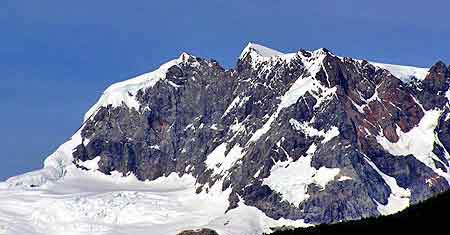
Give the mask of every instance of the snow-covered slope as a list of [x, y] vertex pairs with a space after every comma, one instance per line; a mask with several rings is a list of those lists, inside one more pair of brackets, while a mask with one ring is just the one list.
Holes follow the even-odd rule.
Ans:
[[390, 71], [392, 75], [393, 75], [400, 79], [404, 82], [408, 82], [413, 78], [415, 78], [420, 80], [424, 80], [428, 73], [429, 69], [430, 68], [422, 68], [410, 66], [397, 65], [380, 63], [374, 62], [369, 62], [372, 64], [380, 68]]
[[125, 177], [118, 173], [108, 176], [95, 171], [84, 171], [73, 166], [65, 167], [66, 172], [63, 178], [55, 182], [47, 182], [46, 186], [29, 188], [10, 187], [6, 184], [0, 185], [0, 234], [16, 235], [20, 234], [35, 235], [115, 235], [122, 234], [149, 235], [175, 234], [184, 230], [202, 228], [211, 228], [223, 235], [247, 234], [254, 235], [270, 231], [270, 227], [285, 225], [308, 226], [301, 221], [277, 220], [271, 219], [255, 208], [243, 205], [229, 213], [225, 214], [229, 204], [228, 200], [229, 190], [223, 192], [217, 187], [210, 188], [209, 193], [195, 194], [195, 180], [192, 176], [186, 175], [180, 177], [174, 173], [150, 182], [143, 182], [138, 180], [132, 175]]
[[187, 61], [191, 56], [186, 53], [182, 53], [178, 58], [165, 63], [156, 70], [148, 73], [143, 74], [134, 78], [128, 79], [124, 81], [116, 83], [112, 85], [105, 90], [100, 98], [96, 104], [91, 107], [85, 115], [84, 118], [85, 121], [96, 113], [96, 112], [100, 107], [104, 107], [110, 105], [117, 107], [123, 104], [130, 108], [134, 108], [135, 110], [139, 110], [139, 104], [135, 97], [137, 92], [137, 91], [154, 86], [158, 81], [165, 78], [168, 69], [173, 66], [180, 63]]
[[34, 171], [13, 177], [9, 178], [4, 184], [6, 186], [10, 188], [27, 188], [31, 185], [37, 187], [44, 185], [49, 182], [54, 182], [62, 178], [66, 173], [66, 168], [72, 165], [73, 158], [72, 154], [74, 150], [82, 141], [80, 133], [81, 127], [68, 141], [60, 146], [55, 152], [45, 159], [43, 168], [39, 170]]
[[241, 59], [248, 53], [255, 53], [254, 55], [258, 56], [267, 57], [280, 56], [285, 54], [283, 53], [278, 51], [261, 45], [255, 43], [251, 43], [251, 41], [244, 49], [241, 53], [239, 57]]

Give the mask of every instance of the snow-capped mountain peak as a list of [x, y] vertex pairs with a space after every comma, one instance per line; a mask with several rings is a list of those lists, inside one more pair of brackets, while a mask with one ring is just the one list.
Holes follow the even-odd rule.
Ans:
[[[450, 189], [450, 109], [450, 69], [440, 62], [429, 70], [411, 67], [376, 63], [335, 56], [325, 49], [284, 53], [250, 42], [240, 56], [235, 69], [224, 69], [216, 61], [199, 58], [185, 53], [154, 71], [110, 86], [88, 112], [81, 127], [74, 136], [46, 160], [43, 169], [12, 178], [0, 186], [0, 233], [13, 234], [112, 234], [119, 229], [122, 234], [147, 234], [150, 230], [157, 234], [174, 234], [185, 229], [210, 228], [222, 235], [237, 234], [261, 234], [282, 225], [305, 226], [394, 213], [438, 193]], [[411, 76], [419, 78], [410, 83]]]
[[239, 59], [243, 59], [246, 55], [257, 56], [266, 57], [279, 56], [285, 54], [283, 53], [278, 51], [264, 46], [256, 43], [249, 42], [247, 46], [244, 48], [239, 57]]

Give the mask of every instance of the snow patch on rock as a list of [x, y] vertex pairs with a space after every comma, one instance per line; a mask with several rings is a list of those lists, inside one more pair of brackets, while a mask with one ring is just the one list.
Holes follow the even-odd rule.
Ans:
[[395, 156], [402, 156], [413, 155], [416, 159], [420, 161], [448, 180], [450, 176], [435, 166], [434, 160], [441, 161], [433, 152], [434, 145], [437, 140], [435, 129], [438, 124], [439, 118], [443, 112], [442, 110], [430, 110], [425, 112], [424, 117], [420, 120], [419, 124], [408, 132], [404, 133], [398, 126], [396, 130], [400, 140], [395, 143], [391, 143], [387, 138], [382, 135], [376, 137], [378, 141], [386, 151]]
[[267, 133], [270, 129], [271, 125], [276, 119], [281, 111], [285, 108], [289, 107], [297, 102], [299, 98], [306, 94], [307, 91], [316, 98], [317, 102], [315, 107], [317, 107], [331, 96], [336, 93], [336, 87], [330, 88], [324, 87], [315, 77], [317, 73], [321, 70], [323, 61], [327, 54], [322, 50], [317, 50], [313, 52], [311, 57], [304, 57], [298, 54], [302, 59], [303, 63], [308, 71], [308, 75], [298, 78], [294, 83], [282, 97], [280, 97], [280, 102], [278, 106], [276, 111], [271, 115], [269, 119], [260, 129], [256, 130], [252, 137], [250, 138], [249, 142], [255, 142], [262, 136]]
[[323, 139], [321, 142], [322, 144], [326, 143], [335, 137], [339, 136], [339, 130], [336, 126], [332, 126], [328, 131], [318, 130], [311, 126], [306, 123], [300, 123], [296, 120], [294, 119], [290, 119], [289, 122], [294, 129], [300, 131], [302, 131], [305, 135], [310, 137], [317, 136], [323, 137]]
[[316, 144], [312, 144], [308, 150], [306, 156], [302, 156], [295, 162], [291, 157], [289, 160], [281, 162], [276, 162], [272, 168], [269, 176], [263, 180], [263, 184], [268, 186], [273, 190], [281, 194], [282, 199], [297, 206], [302, 202], [309, 198], [307, 191], [309, 185], [314, 184], [319, 185], [323, 190], [328, 182], [332, 181], [339, 173], [341, 169], [335, 168], [331, 168], [321, 167], [317, 169], [311, 166], [312, 157], [317, 148]]
[[338, 181], [342, 181], [351, 180], [354, 178], [347, 176], [343, 175], [339, 177]]
[[90, 170], [94, 170], [94, 171], [99, 169], [98, 163], [100, 162], [101, 158], [102, 157], [98, 156], [97, 157], [91, 160], [87, 160], [83, 162], [81, 162], [77, 163], [81, 166], [85, 167]]
[[384, 205], [376, 201], [378, 210], [382, 215], [386, 215], [393, 214], [405, 209], [409, 206], [410, 202], [411, 193], [409, 189], [406, 189], [399, 186], [396, 179], [383, 173], [366, 155], [365, 159], [372, 168], [382, 177], [385, 182], [389, 187], [391, 192], [390, 196], [389, 196], [387, 204]]
[[242, 146], [241, 148], [238, 143], [232, 147], [227, 154], [225, 154], [227, 149], [227, 143], [222, 143], [211, 152], [207, 157], [205, 163], [208, 169], [212, 169], [214, 171], [213, 175], [222, 175], [229, 171], [244, 155]]

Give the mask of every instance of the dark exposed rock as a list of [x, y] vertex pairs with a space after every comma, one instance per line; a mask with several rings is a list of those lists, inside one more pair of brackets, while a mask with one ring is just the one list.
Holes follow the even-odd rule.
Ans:
[[435, 65], [431, 67], [429, 73], [424, 80], [420, 83], [416, 85], [416, 96], [421, 102], [425, 110], [429, 110], [435, 108], [443, 108], [449, 102], [445, 96], [445, 92], [450, 88], [450, 75], [449, 71], [446, 66], [443, 62], [439, 61]]
[[218, 233], [213, 230], [209, 229], [200, 229], [198, 230], [189, 230], [183, 231], [177, 234], [178, 235], [218, 235]]

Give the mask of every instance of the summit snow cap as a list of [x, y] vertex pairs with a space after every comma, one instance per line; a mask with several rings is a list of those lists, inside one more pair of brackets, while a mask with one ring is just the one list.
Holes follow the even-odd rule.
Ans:
[[171, 67], [179, 64], [188, 62], [195, 57], [183, 51], [178, 58], [167, 62], [161, 65], [158, 69], [121, 82], [116, 83], [112, 85], [105, 90], [97, 103], [89, 109], [89, 111], [85, 114], [84, 119], [85, 121], [97, 112], [100, 107], [105, 107], [109, 105], [115, 107], [119, 106], [123, 104], [130, 108], [134, 108], [138, 110], [140, 106], [138, 102], [135, 98], [137, 91], [143, 89], [147, 88], [152, 87], [159, 81], [165, 78], [167, 72]]
[[239, 59], [243, 59], [247, 54], [255, 55], [263, 57], [267, 57], [278, 56], [285, 54], [283, 53], [278, 51], [255, 43], [249, 42], [248, 44], [241, 53], [239, 57]]

